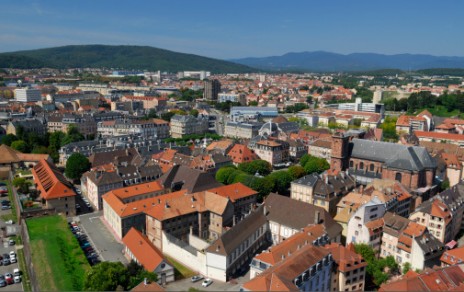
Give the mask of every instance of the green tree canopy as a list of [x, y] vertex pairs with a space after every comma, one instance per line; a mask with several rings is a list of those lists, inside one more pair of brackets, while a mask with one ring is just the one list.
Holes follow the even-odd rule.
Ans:
[[126, 267], [120, 262], [102, 262], [90, 268], [92, 269], [87, 273], [84, 283], [84, 289], [88, 291], [115, 291], [118, 286], [122, 286], [124, 289], [128, 286], [129, 280], [129, 276]]
[[8, 134], [4, 136], [3, 136], [1, 140], [1, 143], [7, 145], [7, 146], [11, 146], [12, 142], [16, 141], [19, 139], [13, 134]]
[[17, 188], [21, 193], [28, 193], [29, 191], [29, 187], [33, 185], [32, 184], [29, 180], [24, 179], [26, 178], [16, 177], [18, 178], [14, 178], [12, 182], [13, 186]]
[[250, 162], [246, 162], [239, 164], [238, 169], [243, 171], [249, 174], [254, 175], [258, 172], [259, 174], [263, 176], [267, 175], [272, 171], [272, 167], [269, 162], [268, 162], [264, 160], [255, 160]]
[[302, 166], [298, 165], [293, 165], [288, 168], [288, 171], [291, 176], [293, 180], [303, 177], [306, 174], [304, 169]]
[[327, 161], [323, 158], [319, 158], [314, 156], [309, 156], [309, 159], [304, 166], [304, 169], [307, 174], [316, 173], [321, 173], [330, 168], [330, 166]]
[[80, 179], [83, 173], [89, 170], [91, 165], [89, 161], [85, 156], [80, 153], [73, 153], [68, 159], [66, 163], [65, 173], [68, 178], [75, 180]]
[[71, 124], [68, 128], [68, 132], [67, 133], [64, 137], [61, 142], [61, 146], [64, 146], [71, 143], [81, 141], [85, 139], [85, 138], [78, 130], [76, 126], [72, 125]]
[[216, 175], [215, 177], [218, 182], [226, 184], [229, 177], [236, 169], [235, 167], [229, 166], [228, 166], [220, 168], [216, 173]]
[[273, 190], [274, 192], [278, 192], [279, 194], [284, 195], [288, 194], [289, 192], [290, 183], [291, 183], [293, 179], [289, 172], [284, 170], [280, 170], [282, 171], [278, 171], [271, 173], [266, 177], [274, 182], [274, 186]]
[[16, 150], [24, 153], [28, 151], [28, 148], [26, 142], [23, 140], [18, 140], [11, 143], [11, 148], [15, 149]]

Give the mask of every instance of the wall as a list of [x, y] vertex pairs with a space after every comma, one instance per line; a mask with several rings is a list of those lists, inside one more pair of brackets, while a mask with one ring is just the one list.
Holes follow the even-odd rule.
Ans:
[[197, 251], [196, 253], [192, 253], [176, 244], [168, 240], [164, 232], [162, 234], [162, 244], [163, 248], [162, 250], [163, 254], [167, 255], [173, 258], [177, 261], [191, 269], [203, 275], [207, 275], [206, 266], [206, 256], [204, 253]]

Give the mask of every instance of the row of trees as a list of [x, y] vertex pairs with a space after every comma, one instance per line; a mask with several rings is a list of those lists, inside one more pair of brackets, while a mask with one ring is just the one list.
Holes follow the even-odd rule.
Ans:
[[449, 112], [457, 109], [461, 112], [464, 112], [464, 92], [458, 91], [454, 93], [450, 93], [446, 92], [439, 96], [438, 97], [432, 94], [428, 91], [422, 91], [418, 93], [413, 93], [407, 98], [398, 100], [394, 98], [387, 99], [382, 102], [385, 104], [386, 111], [406, 111], [409, 113], [413, 113], [417, 111], [425, 108], [432, 109], [438, 106], [445, 108]]
[[[399, 273], [399, 266], [396, 262], [393, 256], [388, 256], [385, 258], [377, 258], [375, 252], [373, 248], [366, 244], [355, 244], [355, 252], [361, 255], [367, 263], [366, 274], [366, 290], [374, 290], [371, 288], [378, 288], [381, 284], [386, 282], [389, 278], [391, 274]], [[403, 272], [405, 273], [408, 271], [404, 269]]]
[[249, 187], [259, 192], [259, 201], [263, 200], [270, 192], [276, 192], [283, 195], [288, 195], [291, 182], [307, 174], [316, 173], [320, 173], [328, 169], [329, 165], [325, 159], [319, 158], [305, 154], [300, 161], [300, 165], [295, 165], [290, 167], [286, 170], [283, 170], [272, 172], [272, 166], [266, 161], [262, 160], [258, 160], [242, 163], [238, 167], [232, 166], [227, 166], [220, 168], [216, 174], [216, 180], [222, 183], [229, 184], [240, 182]]
[[157, 276], [155, 273], [149, 272], [132, 260], [127, 267], [120, 262], [103, 262], [91, 267], [91, 270], [85, 275], [84, 288], [87, 291], [129, 291], [146, 279], [151, 282], [157, 282]]
[[17, 130], [17, 135], [9, 134], [2, 136], [1, 143], [9, 146], [18, 151], [25, 153], [48, 154], [52, 157], [55, 162], [60, 158], [58, 152], [61, 147], [70, 143], [84, 140], [85, 138], [77, 129], [75, 126], [71, 125], [66, 134], [60, 131], [52, 133], [47, 133], [43, 137], [31, 132], [26, 132], [19, 126]]

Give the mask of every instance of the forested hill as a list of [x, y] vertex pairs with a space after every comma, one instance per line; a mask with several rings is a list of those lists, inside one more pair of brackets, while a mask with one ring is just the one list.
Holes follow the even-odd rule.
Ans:
[[99, 45], [74, 45], [69, 46], [5, 53], [0, 53], [0, 68], [41, 68], [45, 67], [52, 68], [115, 68], [129, 70], [157, 70], [170, 72], [203, 70], [215, 73], [240, 73], [258, 71], [247, 66], [238, 64], [232, 62], [209, 58], [191, 54], [180, 53], [148, 46], [121, 46]]

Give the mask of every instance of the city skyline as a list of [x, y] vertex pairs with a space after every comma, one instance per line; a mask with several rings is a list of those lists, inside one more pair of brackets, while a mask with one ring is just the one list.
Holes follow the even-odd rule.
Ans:
[[114, 1], [110, 7], [108, 3], [84, 1], [77, 3], [57, 1], [5, 1], [0, 16], [0, 52], [5, 52], [79, 44], [143, 45], [222, 59], [275, 56], [290, 52], [323, 51], [345, 54], [364, 52], [384, 54], [427, 54], [439, 56], [464, 56], [462, 49], [464, 40], [457, 35], [464, 27], [459, 14], [464, 7], [464, 2], [452, 1], [438, 4], [431, 1], [392, 1], [381, 3], [362, 0], [354, 2], [334, 1], [327, 3], [312, 1], [294, 1], [289, 4], [279, 1], [268, 2], [262, 1], [237, 1], [233, 3], [206, 1], [200, 3], [179, 1], [157, 2], [139, 1], [136, 5], [121, 1]]

